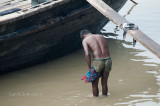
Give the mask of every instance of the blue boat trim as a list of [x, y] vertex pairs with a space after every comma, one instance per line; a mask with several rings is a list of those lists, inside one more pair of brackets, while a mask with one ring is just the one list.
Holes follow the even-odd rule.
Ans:
[[2, 11], [4, 12], [0, 12], [0, 16], [2, 16], [16, 12], [22, 10], [19, 8], [13, 8], [13, 9]]

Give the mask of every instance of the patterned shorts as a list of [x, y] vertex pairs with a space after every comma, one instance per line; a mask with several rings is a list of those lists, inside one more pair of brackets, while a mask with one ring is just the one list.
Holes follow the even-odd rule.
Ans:
[[112, 61], [111, 57], [107, 57], [109, 58], [101, 58], [103, 59], [99, 58], [101, 59], [95, 58], [93, 60], [93, 66], [97, 73], [98, 72], [102, 72], [104, 70], [106, 72], [110, 72], [112, 67]]

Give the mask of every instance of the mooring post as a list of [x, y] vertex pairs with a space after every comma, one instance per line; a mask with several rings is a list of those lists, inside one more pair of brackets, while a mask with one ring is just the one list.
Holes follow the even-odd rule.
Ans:
[[[128, 21], [120, 15], [114, 10], [104, 2], [101, 0], [86, 0], [101, 13], [111, 21], [117, 25], [119, 27], [124, 30], [122, 26], [120, 25], [124, 23], [129, 23], [129, 21]], [[140, 43], [154, 54], [159, 58], [160, 58], [160, 45], [154, 41], [146, 35], [140, 30], [139, 29], [137, 30], [128, 30], [127, 33], [129, 35], [134, 39]]]

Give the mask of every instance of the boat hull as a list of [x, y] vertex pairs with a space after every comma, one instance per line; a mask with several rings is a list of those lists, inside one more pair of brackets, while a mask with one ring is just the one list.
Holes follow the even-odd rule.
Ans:
[[[13, 20], [4, 23], [0, 25], [1, 30], [0, 33], [0, 73], [17, 70], [18, 69], [33, 65], [59, 57], [72, 52], [82, 47], [81, 44], [81, 40], [79, 36], [79, 32], [83, 29], [88, 29], [92, 31], [90, 32], [97, 33], [109, 20], [107, 19], [95, 9], [89, 5], [86, 1], [82, 0], [72, 0], [72, 1], [64, 3], [58, 6], [51, 8], [26, 16], [26, 17]], [[104, 0], [108, 4], [117, 11], [123, 6], [126, 0]]]

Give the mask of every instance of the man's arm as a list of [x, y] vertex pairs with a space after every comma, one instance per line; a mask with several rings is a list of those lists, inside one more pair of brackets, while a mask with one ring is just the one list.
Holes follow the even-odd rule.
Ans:
[[82, 44], [84, 49], [86, 62], [87, 62], [89, 70], [91, 70], [91, 57], [89, 52], [89, 48], [87, 42], [83, 41]]

